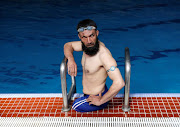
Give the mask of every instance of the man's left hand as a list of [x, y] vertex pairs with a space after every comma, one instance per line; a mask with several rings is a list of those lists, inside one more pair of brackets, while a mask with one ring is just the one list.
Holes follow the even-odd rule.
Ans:
[[92, 104], [98, 106], [102, 105], [101, 104], [100, 100], [101, 100], [102, 97], [100, 92], [99, 96], [91, 95], [85, 100], [90, 103], [89, 104], [89, 105]]

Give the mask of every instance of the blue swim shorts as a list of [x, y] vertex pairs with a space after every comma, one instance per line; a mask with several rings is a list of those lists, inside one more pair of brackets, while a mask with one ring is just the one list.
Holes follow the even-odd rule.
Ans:
[[[72, 109], [76, 110], [78, 112], [88, 112], [100, 110], [106, 107], [107, 107], [107, 106], [109, 102], [107, 102], [99, 106], [93, 105], [92, 104], [90, 105], [88, 104], [90, 103], [85, 100], [90, 96], [88, 95], [84, 95], [84, 96], [75, 100], [72, 106]], [[107, 85], [106, 87], [105, 85], [105, 89], [103, 93], [102, 92], [102, 97], [108, 90]]]

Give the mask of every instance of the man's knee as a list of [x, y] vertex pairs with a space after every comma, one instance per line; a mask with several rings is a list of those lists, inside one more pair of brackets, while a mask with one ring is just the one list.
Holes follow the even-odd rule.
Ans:
[[86, 98], [82, 97], [83, 98], [79, 98], [75, 100], [72, 106], [72, 110], [73, 109], [79, 112], [83, 112], [85, 102], [86, 103], [87, 103]]

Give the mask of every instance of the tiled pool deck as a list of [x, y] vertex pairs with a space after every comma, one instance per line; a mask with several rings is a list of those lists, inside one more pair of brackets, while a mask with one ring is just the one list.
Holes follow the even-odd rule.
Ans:
[[61, 111], [63, 103], [63, 101], [62, 97], [22, 97], [12, 98], [8, 97], [6, 98], [0, 98], [0, 116], [3, 117], [180, 117], [180, 97], [130, 97], [130, 105], [131, 109], [130, 111], [125, 113], [122, 111], [123, 99], [122, 97], [117, 97], [113, 98], [108, 107], [102, 110], [92, 112], [84, 113], [80, 113], [73, 110], [71, 110], [68, 112], [63, 112]]

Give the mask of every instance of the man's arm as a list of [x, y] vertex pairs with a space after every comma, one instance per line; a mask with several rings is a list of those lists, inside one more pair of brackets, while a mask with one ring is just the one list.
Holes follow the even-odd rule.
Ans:
[[65, 56], [68, 60], [68, 74], [72, 76], [76, 76], [77, 74], [77, 64], [75, 62], [73, 55], [73, 51], [82, 51], [82, 49], [81, 42], [79, 41], [75, 41], [73, 42], [69, 42], [64, 45], [64, 54]]
[[[121, 74], [118, 68], [117, 68], [113, 71], [109, 71], [108, 74], [109, 77], [113, 82], [110, 88], [107, 93], [105, 93], [101, 98], [101, 94], [98, 96], [91, 95], [87, 100], [91, 104], [97, 105], [98, 106], [103, 104], [110, 100], [115, 96], [117, 95], [119, 91], [123, 88], [125, 84]], [[115, 66], [116, 68], [117, 64], [116, 62], [110, 53], [108, 49], [106, 53], [105, 51], [104, 53], [100, 55], [100, 58], [102, 62], [105, 69], [107, 70], [111, 68], [111, 66]]]

